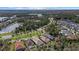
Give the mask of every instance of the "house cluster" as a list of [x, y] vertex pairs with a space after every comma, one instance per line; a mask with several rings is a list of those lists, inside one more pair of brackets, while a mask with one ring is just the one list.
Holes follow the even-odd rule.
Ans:
[[28, 14], [31, 15], [35, 15], [39, 17], [42, 17], [44, 15], [40, 14]]
[[3, 22], [7, 21], [9, 18], [7, 17], [0, 17], [0, 23]]
[[40, 46], [49, 42], [52, 40], [54, 40], [54, 37], [48, 34], [45, 34], [45, 35], [38, 37], [35, 36], [29, 39], [17, 40], [13, 41], [15, 44], [15, 50], [20, 51], [28, 50], [29, 49], [30, 51], [31, 47], [32, 49], [34, 45]]
[[14, 15], [10, 17], [0, 17], [0, 23], [5, 22], [12, 19], [16, 18], [16, 15]]
[[14, 15], [10, 17], [10, 19], [14, 19], [18, 16]]
[[77, 36], [79, 33], [79, 24], [75, 23], [70, 20], [66, 19], [62, 20], [60, 20], [56, 23], [59, 25], [60, 31], [59, 33], [63, 35], [69, 37], [67, 38], [72, 38], [73, 40], [73, 36], [75, 40], [76, 39], [78, 38], [74, 36]]
[[16, 17], [16, 15], [14, 15], [10, 17], [0, 17], [0, 29], [4, 28], [5, 27], [13, 22], [12, 19], [13, 21]]
[[[48, 43], [49, 42], [54, 40], [56, 38], [51, 35], [47, 34], [43, 34], [42, 36], [36, 37], [38, 36], [34, 36], [31, 38], [26, 38], [14, 40], [11, 40], [12, 36], [13, 35], [7, 35], [2, 37], [4, 40], [5, 42], [7, 40], [9, 42], [13, 43], [13, 44], [15, 48], [13, 48], [17, 51], [32, 50], [31, 49], [36, 45], [37, 46], [41, 46]], [[12, 47], [11, 46], [11, 48], [12, 48]]]

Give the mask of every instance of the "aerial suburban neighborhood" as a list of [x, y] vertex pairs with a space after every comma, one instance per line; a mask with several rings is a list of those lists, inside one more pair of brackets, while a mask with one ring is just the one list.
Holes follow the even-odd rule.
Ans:
[[17, 10], [16, 13], [14, 9], [13, 11], [11, 10], [4, 10], [3, 14], [1, 11], [0, 16], [0, 51], [79, 51], [79, 11], [77, 10]]

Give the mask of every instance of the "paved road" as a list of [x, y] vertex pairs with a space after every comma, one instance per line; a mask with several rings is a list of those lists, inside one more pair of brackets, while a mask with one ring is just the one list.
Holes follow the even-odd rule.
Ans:
[[46, 25], [45, 26], [38, 28], [40, 29], [36, 29], [39, 31], [39, 30], [44, 32], [45, 33], [44, 29], [50, 25], [51, 24], [52, 24], [53, 19], [48, 19], [51, 21]]

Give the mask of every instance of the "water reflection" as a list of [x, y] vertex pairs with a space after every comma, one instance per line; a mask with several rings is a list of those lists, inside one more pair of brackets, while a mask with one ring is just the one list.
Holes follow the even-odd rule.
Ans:
[[4, 33], [11, 32], [16, 29], [16, 28], [20, 26], [20, 24], [19, 23], [15, 23], [10, 25], [9, 25], [5, 28], [3, 28], [0, 32], [0, 34]]

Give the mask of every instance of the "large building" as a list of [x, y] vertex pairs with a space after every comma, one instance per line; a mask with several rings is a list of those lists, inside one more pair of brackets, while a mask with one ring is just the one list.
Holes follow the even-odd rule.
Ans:
[[9, 19], [8, 17], [0, 17], [0, 22], [3, 22]]

